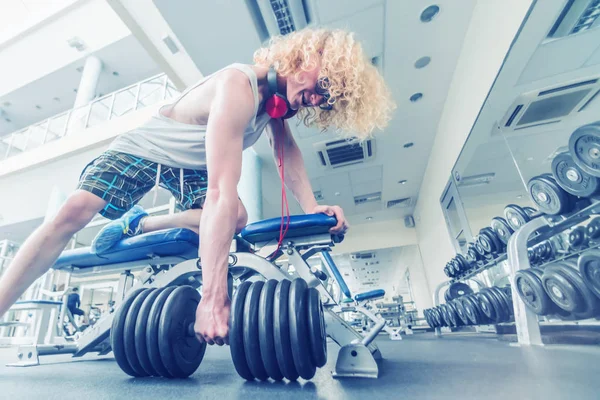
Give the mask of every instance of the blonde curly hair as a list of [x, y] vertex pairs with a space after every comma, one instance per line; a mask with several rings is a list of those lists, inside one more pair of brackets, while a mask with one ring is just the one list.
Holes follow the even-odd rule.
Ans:
[[338, 29], [334, 30], [311, 28], [306, 28], [286, 35], [271, 38], [267, 45], [254, 52], [254, 64], [266, 67], [273, 65], [278, 74], [284, 76], [294, 75], [298, 80], [298, 75], [303, 71], [310, 71], [320, 65], [319, 78], [326, 77], [329, 83], [328, 90], [331, 96], [328, 102], [333, 105], [333, 109], [328, 111], [317, 108], [301, 108], [297, 115], [307, 127], [315, 125], [324, 130], [332, 126], [340, 131], [342, 136], [352, 136], [362, 140], [372, 136], [375, 129], [383, 130], [388, 124], [395, 106], [391, 94], [378, 70], [364, 53], [361, 45], [355, 38], [353, 33]]

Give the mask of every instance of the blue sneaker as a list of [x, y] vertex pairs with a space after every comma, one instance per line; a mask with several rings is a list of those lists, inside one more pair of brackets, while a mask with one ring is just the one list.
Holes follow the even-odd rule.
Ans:
[[136, 205], [120, 217], [119, 219], [112, 221], [103, 227], [93, 240], [91, 246], [91, 251], [96, 254], [102, 254], [111, 248], [125, 236], [133, 236], [140, 233], [141, 230], [139, 224], [140, 220], [149, 214], [140, 206]]

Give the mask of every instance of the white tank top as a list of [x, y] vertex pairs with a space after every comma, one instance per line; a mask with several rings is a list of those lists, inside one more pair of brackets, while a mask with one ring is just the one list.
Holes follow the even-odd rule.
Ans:
[[[137, 128], [119, 135], [110, 145], [108, 149], [134, 155], [166, 166], [189, 169], [206, 169], [205, 138], [207, 125], [186, 124], [176, 121], [161, 114], [159, 109], [150, 119]], [[270, 118], [266, 112], [257, 113], [259, 104], [257, 76], [249, 66], [235, 63], [228, 66], [216, 72], [219, 72], [228, 68], [234, 68], [243, 72], [248, 76], [254, 96], [254, 114], [244, 133], [243, 144], [244, 149], [250, 147], [258, 140]], [[165, 105], [161, 108], [174, 105], [189, 92], [209, 79], [213, 74], [205, 77], [187, 89], [170, 104]]]

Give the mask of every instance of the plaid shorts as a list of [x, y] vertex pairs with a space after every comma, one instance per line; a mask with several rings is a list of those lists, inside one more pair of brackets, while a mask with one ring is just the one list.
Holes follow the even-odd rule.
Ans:
[[[155, 186], [159, 164], [128, 154], [109, 150], [105, 152], [86, 166], [82, 172], [77, 188], [90, 192], [109, 202], [99, 214], [109, 219], [117, 219], [132, 207], [147, 193]], [[183, 189], [181, 185], [181, 173], [179, 168], [160, 165], [160, 173], [159, 186], [169, 190], [184, 210], [196, 208], [202, 208], [205, 198], [208, 181], [206, 170], [199, 170], [183, 169]]]

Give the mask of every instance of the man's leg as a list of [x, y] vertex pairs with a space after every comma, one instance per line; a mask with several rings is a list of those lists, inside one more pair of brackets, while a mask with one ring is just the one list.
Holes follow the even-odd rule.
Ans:
[[28, 238], [19, 250], [8, 268], [0, 280], [0, 316], [5, 313], [31, 284], [51, 267], [74, 234], [87, 225], [96, 214], [105, 207], [106, 202], [99, 197], [83, 190], [78, 190], [70, 196], [52, 221], [48, 221], [36, 229]]
[[[186, 228], [198, 233], [201, 217], [202, 209], [190, 209], [179, 213], [164, 215], [144, 217], [141, 221], [141, 231], [145, 233], [163, 229], [178, 228]], [[236, 233], [238, 233], [246, 226], [248, 217], [247, 212], [241, 200], [239, 200], [238, 207], [238, 216], [236, 228]]]

